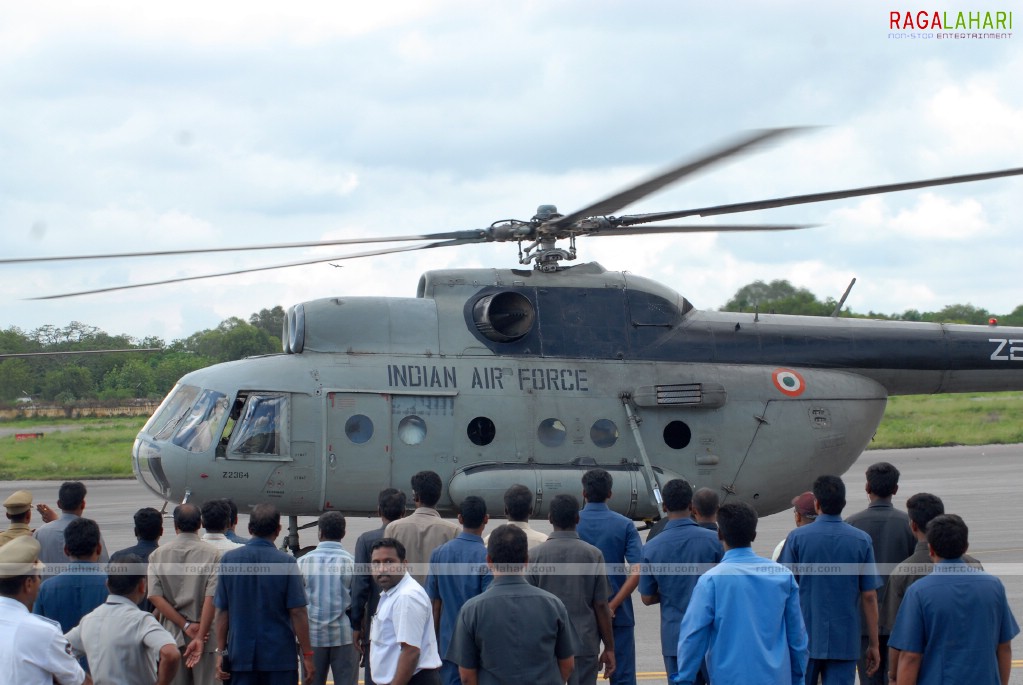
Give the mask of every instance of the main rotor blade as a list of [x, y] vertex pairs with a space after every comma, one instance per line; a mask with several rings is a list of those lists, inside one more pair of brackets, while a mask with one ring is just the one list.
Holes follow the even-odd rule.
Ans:
[[585, 234], [589, 237], [614, 236], [624, 236], [650, 234], [692, 233], [725, 232], [770, 231], [781, 231], [798, 230], [816, 227], [820, 224], [784, 225], [759, 224], [761, 225], [671, 225], [628, 227], [617, 227], [598, 230]]
[[618, 217], [617, 222], [624, 227], [651, 222], [694, 216], [709, 216], [736, 213], [795, 205], [828, 201], [853, 197], [888, 193], [937, 186], [972, 182], [1018, 175], [1023, 175], [1023, 168], [1013, 168], [1004, 170], [946, 177], [911, 182], [864, 187], [853, 189], [794, 196], [749, 202], [730, 204], [672, 212], [662, 212]]
[[43, 262], [101, 259], [181, 255], [229, 252], [321, 247], [341, 245], [413, 241], [418, 240], [465, 239], [478, 236], [481, 242], [485, 241], [484, 231], [473, 230], [427, 234], [372, 238], [359, 238], [272, 244], [244, 246], [237, 246], [137, 252], [39, 257], [11, 258], [0, 259], [0, 264], [34, 263]]
[[286, 268], [365, 257], [451, 246], [471, 243], [478, 241], [466, 239], [456, 239], [433, 243], [426, 245], [409, 246], [368, 251], [328, 258], [320, 258], [289, 263], [249, 268], [211, 274], [182, 277], [157, 281], [58, 294], [28, 298], [30, 300], [44, 300], [59, 299], [77, 296], [110, 292], [205, 279]]
[[557, 228], [565, 228], [580, 220], [588, 217], [608, 215], [668, 185], [676, 182], [687, 176], [728, 158], [759, 143], [784, 135], [805, 129], [803, 126], [756, 131], [705, 155], [695, 160], [680, 164], [648, 180], [623, 190], [596, 203], [560, 218], [552, 224]]

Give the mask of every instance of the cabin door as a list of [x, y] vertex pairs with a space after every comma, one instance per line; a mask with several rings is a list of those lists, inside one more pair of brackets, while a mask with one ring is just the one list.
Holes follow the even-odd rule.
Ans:
[[391, 485], [392, 456], [391, 449], [391, 408], [389, 395], [377, 393], [326, 392], [326, 427], [324, 461], [325, 481], [323, 508], [372, 513], [376, 511], [379, 491]]

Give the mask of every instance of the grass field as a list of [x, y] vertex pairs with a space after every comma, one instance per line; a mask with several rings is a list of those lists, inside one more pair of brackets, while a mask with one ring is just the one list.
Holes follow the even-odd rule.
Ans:
[[[132, 477], [131, 448], [137, 434], [146, 420], [145, 416], [130, 418], [69, 420], [65, 419], [0, 422], [0, 431], [5, 432], [0, 438], [0, 480], [28, 479], [109, 478]], [[17, 441], [13, 432], [24, 429], [41, 430], [45, 436], [41, 439]]]
[[[130, 452], [134, 439], [146, 418], [130, 418], [0, 422], [0, 480], [132, 477]], [[967, 395], [913, 396], [891, 398], [883, 421], [869, 449], [879, 449], [938, 446], [955, 444], [974, 445], [998, 443], [1023, 443], [1023, 392]], [[35, 440], [15, 441], [14, 431], [42, 429], [46, 437]]]

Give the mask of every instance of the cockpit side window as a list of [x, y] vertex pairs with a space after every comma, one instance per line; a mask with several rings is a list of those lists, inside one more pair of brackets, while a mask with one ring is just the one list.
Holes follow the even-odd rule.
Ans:
[[287, 395], [249, 392], [236, 423], [231, 431], [229, 443], [226, 452], [227, 458], [263, 458], [286, 457], [287, 449], [285, 433], [288, 401]]
[[200, 388], [188, 385], [178, 385], [164, 401], [159, 409], [144, 427], [142, 431], [152, 436], [154, 440], [168, 440], [174, 434], [180, 423], [188, 414], [200, 392]]
[[228, 408], [228, 400], [224, 394], [211, 390], [203, 390], [193, 405], [187, 416], [180, 423], [180, 427], [173, 437], [173, 443], [192, 452], [206, 452], [219, 436], [222, 422]]

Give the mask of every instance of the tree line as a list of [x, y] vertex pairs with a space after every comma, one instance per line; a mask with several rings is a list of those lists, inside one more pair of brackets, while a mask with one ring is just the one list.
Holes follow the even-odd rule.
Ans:
[[[50, 324], [26, 333], [15, 326], [0, 331], [0, 354], [52, 352], [74, 352], [111, 349], [138, 350], [152, 347], [155, 351], [102, 354], [34, 356], [3, 359], [0, 363], [0, 402], [13, 403], [29, 398], [33, 401], [71, 403], [82, 400], [120, 400], [163, 397], [181, 377], [192, 371], [218, 363], [281, 351], [280, 337], [285, 313], [281, 305], [252, 314], [247, 321], [237, 317], [226, 319], [217, 326], [168, 343], [157, 337], [134, 338], [126, 335], [113, 335], [77, 321], [61, 328]], [[795, 287], [785, 279], [768, 282], [758, 281], [743, 286], [720, 310], [725, 311], [831, 316], [838, 303], [833, 298], [819, 299], [808, 289]], [[843, 307], [841, 316], [941, 323], [987, 324], [992, 316], [1004, 325], [1023, 326], [1023, 304], [1007, 315], [998, 315], [970, 304], [952, 304], [932, 313], [911, 309], [894, 315], [870, 311], [863, 315]]]
[[184, 374], [218, 363], [281, 351], [280, 337], [285, 313], [280, 305], [251, 315], [247, 321], [237, 317], [228, 318], [217, 326], [168, 343], [157, 337], [134, 338], [126, 335], [111, 335], [95, 327], [79, 322], [73, 322], [64, 327], [49, 325], [27, 332], [13, 326], [0, 331], [0, 354], [60, 353], [98, 350], [140, 350], [135, 352], [15, 357], [0, 361], [0, 401], [11, 403], [27, 399], [68, 404], [81, 400], [123, 400], [135, 398], [161, 398]]
[[[822, 301], [806, 288], [797, 288], [786, 280], [775, 280], [768, 283], [758, 280], [739, 289], [736, 294], [719, 310], [733, 312], [751, 312], [819, 316], [832, 316], [839, 301], [829, 297]], [[1018, 306], [1008, 314], [996, 314], [971, 304], [951, 304], [935, 312], [921, 312], [915, 309], [908, 309], [901, 313], [888, 314], [871, 311], [865, 313], [856, 313], [847, 308], [842, 309], [840, 315], [846, 317], [940, 323], [987, 325], [993, 317], [1002, 325], [1023, 326], [1023, 305]]]

